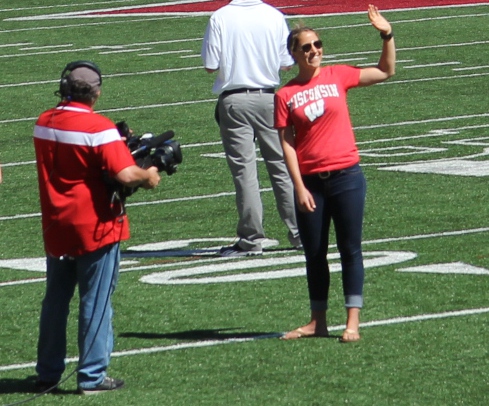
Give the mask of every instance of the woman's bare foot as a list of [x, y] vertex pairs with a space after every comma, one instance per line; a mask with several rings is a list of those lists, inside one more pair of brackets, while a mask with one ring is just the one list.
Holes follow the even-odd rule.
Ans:
[[349, 328], [345, 329], [342, 336], [341, 341], [346, 343], [351, 342], [355, 342], [360, 340], [360, 336], [358, 330], [348, 329]]
[[346, 343], [351, 342], [355, 342], [360, 340], [359, 330], [360, 320], [360, 308], [347, 308], [347, 319], [346, 328], [342, 335], [341, 341]]

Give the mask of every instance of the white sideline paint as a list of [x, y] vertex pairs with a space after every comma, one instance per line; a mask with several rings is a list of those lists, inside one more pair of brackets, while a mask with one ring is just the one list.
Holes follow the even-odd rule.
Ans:
[[39, 213], [33, 213], [29, 214], [23, 214], [10, 216], [6, 216], [0, 217], [0, 221], [8, 220], [21, 219], [37, 217], [40, 217], [41, 214]]
[[[224, 257], [212, 257], [201, 260], [202, 256], [216, 254], [219, 247], [208, 247], [195, 250], [189, 248], [185, 251], [175, 252], [168, 252], [168, 256], [181, 256], [190, 257], [195, 254], [198, 259], [181, 262], [176, 262], [146, 265], [141, 265], [135, 260], [122, 260], [120, 272], [128, 272], [154, 269], [160, 271], [140, 278], [142, 282], [158, 284], [194, 284], [232, 282], [241, 281], [271, 279], [300, 276], [305, 274], [304, 267], [299, 268], [240, 274], [206, 278], [190, 279], [186, 277], [212, 273], [232, 271], [243, 269], [261, 268], [273, 265], [300, 263], [304, 260], [302, 255], [286, 255], [280, 258], [278, 255], [290, 254], [290, 251], [264, 251], [264, 257], [268, 256], [272, 258], [248, 259], [236, 262]], [[489, 275], [489, 270], [460, 262], [423, 265], [415, 267], [395, 269], [400, 272], [484, 275]], [[231, 241], [230, 236], [220, 238], [212, 238], [180, 240], [158, 242], [129, 247], [127, 251], [152, 253], [156, 256], [164, 256], [165, 251], [188, 247], [193, 243]], [[364, 263], [366, 268], [371, 268], [399, 263], [415, 258], [417, 254], [412, 252], [380, 251], [364, 251]], [[361, 245], [378, 244], [400, 241], [436, 238], [487, 232], [489, 228], [479, 228], [478, 229], [451, 231], [419, 235], [388, 238], [364, 241]], [[45, 257], [38, 258], [23, 258], [4, 260], [0, 260], [0, 267], [25, 271], [45, 272]], [[39, 282], [43, 282], [46, 278], [31, 278], [27, 279], [0, 283], [0, 287]], [[329, 265], [331, 272], [340, 272], [339, 264], [333, 262]], [[192, 265], [187, 268], [162, 272], [165, 268], [179, 267], [183, 265]], [[277, 245], [277, 240], [268, 240], [265, 247], [271, 247]], [[339, 259], [339, 254], [333, 253], [328, 257], [332, 260]], [[227, 262], [224, 264], [216, 264], [219, 262]], [[334, 249], [334, 244], [329, 246]]]
[[[364, 145], [380, 143], [390, 143], [394, 141], [401, 141], [439, 137], [450, 135], [456, 135], [465, 130], [483, 129], [489, 127], [489, 124], [477, 124], [445, 129], [433, 129], [424, 134], [404, 136], [392, 138], [385, 138], [363, 141], [358, 141], [356, 145]], [[401, 126], [410, 125], [425, 124], [433, 122], [440, 122], [447, 121], [489, 117], [488, 113], [469, 115], [449, 117], [434, 119], [386, 124], [381, 124], [366, 126], [360, 126], [354, 127], [355, 131], [370, 129]], [[197, 101], [171, 103], [165, 104], [105, 110], [101, 110], [98, 112], [112, 112], [126, 110], [134, 110], [146, 108], [171, 107], [177, 105], [193, 104], [211, 102], [215, 102], [216, 98]], [[476, 138], [455, 140], [451, 141], [442, 141], [443, 144], [482, 146], [489, 146], [489, 141], [485, 142], [489, 137], [482, 136]], [[221, 145], [221, 141], [208, 142], [188, 144], [182, 145], [182, 148], [200, 148], [206, 146]], [[37, 161], [25, 161], [19, 162], [2, 163], [2, 167], [20, 166], [33, 164]], [[33, 117], [29, 118], [5, 120], [0, 120], [0, 125], [8, 122], [27, 121], [33, 121], [37, 119]], [[488, 155], [489, 151], [479, 154], [475, 154], [464, 158], [474, 158]], [[214, 154], [202, 154], [202, 156], [217, 157], [221, 157], [222, 152]], [[361, 154], [367, 153], [372, 150], [361, 149]], [[403, 148], [415, 149], [415, 147], [408, 146]], [[451, 159], [460, 159], [460, 157]], [[388, 151], [388, 148], [383, 149]]]
[[[133, 43], [114, 45], [93, 45], [86, 48], [80, 48], [76, 49], [72, 48], [73, 44], [43, 46], [42, 49], [48, 49], [54, 47], [68, 47], [68, 49], [60, 50], [61, 49], [41, 52], [31, 53], [0, 54], [0, 58], [14, 58], [39, 55], [56, 54], [63, 52], [75, 53], [89, 50], [93, 51], [98, 49], [102, 53], [110, 50], [124, 52], [124, 49], [131, 47], [137, 47], [150, 45], [198, 42], [202, 41], [202, 37], [201, 37]], [[489, 41], [471, 41], [473, 42], [454, 43], [433, 45], [429, 45], [421, 47], [398, 48], [397, 52], [445, 48], [483, 45], [489, 43]], [[385, 85], [445, 79], [453, 80], [459, 78], [484, 76], [489, 73], [476, 74], [461, 75], [446, 77], [440, 77], [403, 80], [392, 80], [380, 83], [377, 85]], [[360, 58], [338, 59], [346, 56], [353, 57], [359, 55], [378, 55], [378, 50], [372, 51], [359, 51], [355, 52], [331, 54], [323, 57], [331, 62], [361, 60], [366, 58]], [[202, 70], [202, 65], [190, 67], [141, 72], [136, 72], [117, 74], [104, 74], [104, 78], [170, 72], [179, 72], [184, 69], [187, 70]], [[51, 80], [37, 81], [21, 83], [3, 84], [0, 87], [9, 87], [38, 85], [52, 83], [57, 83], [60, 79]], [[33, 43], [21, 44], [7, 44], [0, 47], [10, 47], [26, 45], [33, 45]], [[476, 67], [465, 68], [462, 70], [467, 70], [480, 69], [477, 65]], [[189, 50], [180, 50], [177, 52], [192, 52]], [[192, 57], [200, 57], [200, 53], [190, 56]], [[409, 69], [409, 66], [403, 66], [403, 68]], [[460, 69], [453, 68], [453, 72]], [[6, 32], [0, 30], [0, 34]], [[181, 56], [187, 58], [189, 56]], [[396, 63], [401, 63], [402, 60]]]
[[[122, 351], [112, 353], [111, 357], [122, 357], [134, 355], [151, 354], [169, 351], [208, 347], [220, 345], [254, 341], [262, 339], [277, 338], [283, 335], [283, 331], [275, 333], [245, 338], [235, 338], [220, 340], [211, 340], [181, 343], [167, 346], [161, 346]], [[401, 317], [360, 323], [360, 328], [374, 327], [431, 320], [441, 319], [453, 317], [460, 317], [488, 313], [489, 308], [479, 308], [477, 309], [469, 309], [439, 313], [416, 315], [418, 316]], [[34, 361], [27, 363], [0, 366], [0, 371], [20, 370], [21, 369], [34, 368], [36, 364]], [[344, 329], [345, 325], [329, 326], [328, 329], [330, 332]], [[65, 359], [66, 363], [78, 362], [78, 356]]]
[[368, 157], [395, 157], [415, 155], [424, 154], [430, 154], [440, 152], [445, 152], [449, 149], [445, 148], [426, 147], [406, 146], [397, 146], [393, 147], [389, 147], [366, 149], [360, 150], [361, 156]]
[[404, 69], [415, 69], [419, 68], [436, 67], [454, 65], [460, 65], [461, 63], [462, 62], [454, 61], [452, 62], [436, 63], [428, 64], [414, 65], [410, 65], [404, 66]]
[[13, 286], [25, 284], [32, 283], [42, 282], [46, 280], [45, 276], [41, 278], [35, 278], [20, 280], [12, 281], [8, 282], [4, 282], [0, 283], [0, 287], [9, 286]]
[[398, 272], [425, 273], [453, 274], [462, 274], [485, 275], [489, 275], [489, 270], [485, 269], [486, 268], [477, 267], [460, 262], [455, 262], [451, 263], [437, 264], [424, 265], [420, 266], [397, 269]]
[[[406, 126], [441, 122], [459, 120], [464, 120], [468, 119], [489, 117], [489, 113], [482, 113], [480, 114], [473, 114], [458, 116], [443, 117], [421, 120], [416, 120], [400, 122], [368, 125], [364, 126], [354, 126], [354, 131], [369, 129], [385, 128], [401, 126]], [[201, 103], [216, 102], [217, 98], [208, 99], [177, 102], [146, 105], [97, 110], [98, 113], [104, 113], [150, 109], [154, 108], [171, 107], [185, 105], [191, 105]], [[16, 122], [35, 121], [39, 117], [26, 117], [23, 118], [0, 120], [0, 124], [3, 124]], [[463, 127], [461, 129], [474, 127], [479, 128], [487, 127], [487, 125], [477, 125], [479, 126]], [[119, 76], [137, 75], [139, 73], [131, 73], [129, 74], [116, 74]], [[193, 68], [175, 68], [174, 71], [179, 70], [184, 70], [195, 69]], [[426, 80], [436, 80], [441, 79], [432, 77]], [[483, 75], [489, 75], [488, 73]]]
[[[251, 259], [245, 261], [231, 262], [227, 261], [220, 264], [212, 264], [205, 266], [191, 267], [170, 271], [151, 273], [140, 278], [141, 282], [152, 284], [180, 285], [185, 284], [201, 284], [266, 280], [277, 279], [300, 276], [306, 276], [306, 271], [304, 265], [304, 255], [295, 255], [291, 256]], [[365, 269], [401, 263], [416, 258], [417, 254], [413, 252], [391, 251], [363, 252]], [[296, 263], [302, 264], [300, 268], [280, 269], [268, 271], [248, 272], [221, 276], [213, 276], [205, 278], [191, 278], [189, 277], [203, 275], [211, 273], [228, 272], [253, 269], [266, 268], [272, 266], [297, 264]], [[341, 266], [339, 262], [329, 264], [330, 273], [341, 272]], [[333, 253], [327, 256], [331, 262], [340, 258], [339, 253]]]
[[[146, 201], [130, 203], [126, 204], [126, 207], [141, 206], [160, 204], [164, 204], [177, 202], [198, 200], [203, 199], [207, 199], [231, 196], [235, 195], [235, 192], [223, 192], [218, 194], [209, 195], [193, 196], [180, 198], [170, 199], [166, 199], [154, 201]], [[20, 219], [35, 217], [40, 217], [42, 213], [38, 212], [39, 213], [22, 214], [10, 216], [6, 216], [0, 217], [0, 221]], [[259, 190], [261, 193], [273, 191], [271, 188], [263, 188]], [[2, 164], [3, 168], [6, 166]]]
[[469, 177], [484, 177], [489, 176], [489, 161], [470, 161], [463, 159], [439, 160], [421, 163], [412, 163], [400, 165], [381, 167], [378, 170], [400, 172], [437, 174], [446, 175], [453, 175]]
[[485, 69], [489, 68], [489, 65], [483, 65], [479, 66], [475, 66], [460, 68], [454, 68], [453, 71], [461, 71], [472, 70]]
[[50, 5], [45, 6], [29, 7], [14, 8], [6, 9], [0, 9], [0, 12], [4, 12], [19, 11], [29, 10], [56, 9], [69, 7], [70, 8], [78, 6], [86, 6], [90, 5], [90, 6], [103, 4], [122, 3], [127, 3], [135, 0], [111, 0], [109, 1], [99, 1], [81, 2], [77, 1], [76, 3], [68, 4], [60, 4], [49, 6]]

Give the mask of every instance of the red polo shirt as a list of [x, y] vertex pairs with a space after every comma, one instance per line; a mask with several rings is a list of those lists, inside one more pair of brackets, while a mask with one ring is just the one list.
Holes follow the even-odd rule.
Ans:
[[113, 122], [107, 118], [93, 112], [91, 108], [81, 103], [71, 102], [63, 102], [56, 107], [41, 114], [35, 125], [34, 134], [34, 144], [36, 154], [42, 216], [43, 237], [47, 254], [54, 256], [77, 256], [94, 251], [104, 246], [129, 238], [129, 224], [125, 214], [121, 215], [120, 205], [111, 205], [109, 189], [104, 181], [104, 171], [113, 177], [123, 169], [136, 163], [122, 140]]

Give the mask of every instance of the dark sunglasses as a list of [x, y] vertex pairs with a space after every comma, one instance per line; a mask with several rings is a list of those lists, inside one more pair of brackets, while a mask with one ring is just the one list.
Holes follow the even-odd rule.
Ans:
[[310, 52], [313, 44], [316, 49], [321, 49], [322, 47], [322, 42], [321, 40], [317, 40], [311, 43], [305, 44], [300, 47], [303, 52], [306, 53]]

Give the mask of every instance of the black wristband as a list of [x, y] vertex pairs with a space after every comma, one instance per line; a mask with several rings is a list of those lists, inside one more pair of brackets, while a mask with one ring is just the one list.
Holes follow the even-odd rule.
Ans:
[[392, 31], [388, 34], [384, 34], [383, 32], [380, 32], [380, 37], [384, 40], [389, 40], [394, 37], [393, 31], [391, 30]]

